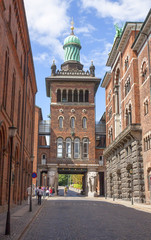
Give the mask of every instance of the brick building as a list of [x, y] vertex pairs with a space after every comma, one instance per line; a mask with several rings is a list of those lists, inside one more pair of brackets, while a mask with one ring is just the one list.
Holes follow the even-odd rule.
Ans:
[[116, 35], [112, 48], [107, 61], [107, 66], [111, 67], [111, 71], [106, 73], [101, 86], [105, 88], [106, 94], [106, 139], [107, 147], [104, 152], [104, 157], [106, 158], [107, 174], [107, 195], [111, 197], [126, 199], [133, 199], [140, 202], [145, 200], [145, 195], [147, 203], [149, 200], [149, 188], [148, 183], [151, 166], [151, 157], [149, 156], [150, 148], [150, 113], [150, 47], [149, 47], [151, 28], [151, 10], [143, 23], [137, 22], [126, 22], [123, 30], [117, 28]]
[[14, 138], [13, 143], [13, 149], [11, 189], [11, 202], [16, 203], [21, 203], [22, 200], [26, 198], [26, 190], [31, 182], [31, 176], [32, 166], [31, 157], [33, 154], [33, 141], [34, 117], [35, 95], [37, 91], [32, 55], [28, 31], [24, 6], [23, 0], [0, 0], [0, 58], [0, 90], [0, 164], [0, 204], [2, 205], [6, 204], [8, 197], [8, 183], [9, 177], [10, 155], [10, 140], [8, 130], [9, 127], [13, 125], [17, 128], [17, 134]]
[[[50, 113], [51, 117], [50, 132], [51, 135], [50, 140], [50, 146], [42, 147], [39, 148], [38, 169], [38, 185], [40, 185], [44, 182], [43, 177], [47, 179], [45, 183], [50, 186], [54, 186], [57, 193], [58, 181], [58, 173], [76, 174], [80, 173], [84, 175], [83, 180], [83, 189], [86, 194], [93, 196], [100, 193], [100, 189], [99, 180], [102, 179], [102, 192], [104, 195], [104, 177], [105, 167], [103, 163], [103, 159], [100, 158], [103, 154], [102, 146], [100, 144], [96, 152], [95, 145], [96, 147], [95, 122], [95, 95], [101, 79], [95, 77], [95, 68], [92, 61], [90, 68], [90, 71], [83, 71], [83, 66], [80, 62], [80, 51], [81, 47], [80, 40], [73, 34], [73, 25], [71, 28], [71, 34], [65, 39], [63, 47], [65, 51], [65, 61], [61, 66], [61, 70], [55, 70], [57, 69], [54, 61], [51, 67], [51, 76], [46, 78], [46, 88], [47, 96], [51, 98]], [[48, 135], [47, 130], [46, 133], [42, 132], [44, 136]], [[101, 165], [99, 165], [101, 159], [102, 160]], [[104, 173], [100, 176], [100, 172]], [[96, 194], [96, 189], [98, 190]]]

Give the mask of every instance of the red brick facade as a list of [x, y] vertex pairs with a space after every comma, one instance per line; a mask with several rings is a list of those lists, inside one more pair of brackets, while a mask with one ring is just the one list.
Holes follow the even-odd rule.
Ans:
[[[109, 195], [115, 194], [118, 197], [129, 198], [133, 197], [138, 200], [143, 199], [144, 181], [145, 179], [145, 192], [146, 202], [149, 202], [150, 194], [149, 177], [151, 173], [150, 143], [150, 133], [151, 129], [150, 120], [151, 115], [150, 110], [151, 87], [150, 82], [151, 70], [150, 60], [151, 54], [150, 44], [151, 22], [151, 10], [143, 23], [126, 23], [121, 36], [117, 37], [114, 42], [111, 52], [107, 61], [107, 66], [111, 66], [111, 72], [106, 73], [102, 85], [106, 90], [106, 136], [107, 148], [104, 153], [107, 160], [108, 184], [109, 188], [108, 189]], [[122, 193], [121, 195], [117, 194], [116, 187], [118, 184], [116, 173], [114, 171], [115, 166], [120, 169], [116, 172], [120, 173], [121, 185], [123, 184]], [[129, 169], [132, 168], [133, 176], [133, 180], [128, 180], [129, 176]], [[133, 181], [133, 189], [130, 191], [129, 181]], [[111, 183], [114, 178], [115, 186]], [[124, 181], [128, 183], [124, 186]], [[142, 170], [144, 167], [144, 175]], [[119, 161], [121, 158], [121, 164]], [[122, 181], [122, 176], [124, 180]], [[113, 162], [111, 167], [112, 160]]]
[[31, 157], [33, 154], [33, 143], [34, 117], [35, 95], [37, 90], [34, 69], [28, 32], [26, 19], [23, 1], [15, 0], [17, 1], [5, 0], [0, 1], [0, 61], [1, 62], [0, 69], [0, 113], [0, 204], [6, 204], [8, 197], [9, 162], [10, 160], [10, 141], [7, 128], [13, 125], [17, 128], [17, 134], [14, 139], [13, 144], [12, 180], [11, 183], [11, 198], [13, 203], [21, 203], [22, 200], [26, 198], [26, 190], [31, 182]]

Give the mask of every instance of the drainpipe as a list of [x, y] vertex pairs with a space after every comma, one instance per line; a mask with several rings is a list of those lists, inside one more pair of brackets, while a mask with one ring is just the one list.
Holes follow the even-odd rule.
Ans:
[[[22, 204], [22, 200], [23, 186], [23, 171], [24, 155], [24, 150], [25, 138], [25, 134], [26, 118], [26, 111], [27, 95], [27, 90], [28, 74], [28, 57], [30, 52], [30, 48], [27, 53], [27, 57], [26, 70], [26, 74], [24, 86], [25, 88], [25, 99], [24, 96], [24, 90], [23, 93], [23, 103], [22, 118], [22, 140], [23, 138], [21, 149], [21, 171], [20, 192], [21, 193], [20, 196], [20, 205]], [[23, 122], [23, 118], [24, 120], [24, 125]], [[24, 102], [25, 100], [25, 104]]]

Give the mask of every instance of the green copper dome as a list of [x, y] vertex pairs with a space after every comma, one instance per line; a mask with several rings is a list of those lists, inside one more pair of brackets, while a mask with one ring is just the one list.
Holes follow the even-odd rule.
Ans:
[[80, 52], [81, 46], [79, 38], [76, 36], [75, 36], [73, 31], [74, 27], [72, 25], [71, 29], [72, 31], [70, 35], [71, 36], [69, 36], [64, 40], [64, 44], [63, 48], [65, 51], [65, 62], [68, 61], [76, 61], [80, 62]]
[[64, 45], [72, 43], [71, 44], [73, 43], [78, 44], [79, 44], [81, 48], [81, 46], [80, 41], [78, 37], [74, 35], [71, 35], [67, 37], [64, 41]]

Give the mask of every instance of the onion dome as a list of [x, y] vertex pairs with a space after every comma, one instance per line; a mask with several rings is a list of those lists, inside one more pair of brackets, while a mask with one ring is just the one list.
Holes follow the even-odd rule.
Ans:
[[73, 29], [74, 31], [73, 21], [72, 19], [71, 26], [72, 24], [71, 28], [71, 32], [70, 36], [69, 36], [64, 40], [64, 44], [63, 48], [65, 51], [65, 62], [68, 61], [76, 61], [80, 62], [80, 54], [81, 44], [79, 38], [76, 36], [74, 34]]

